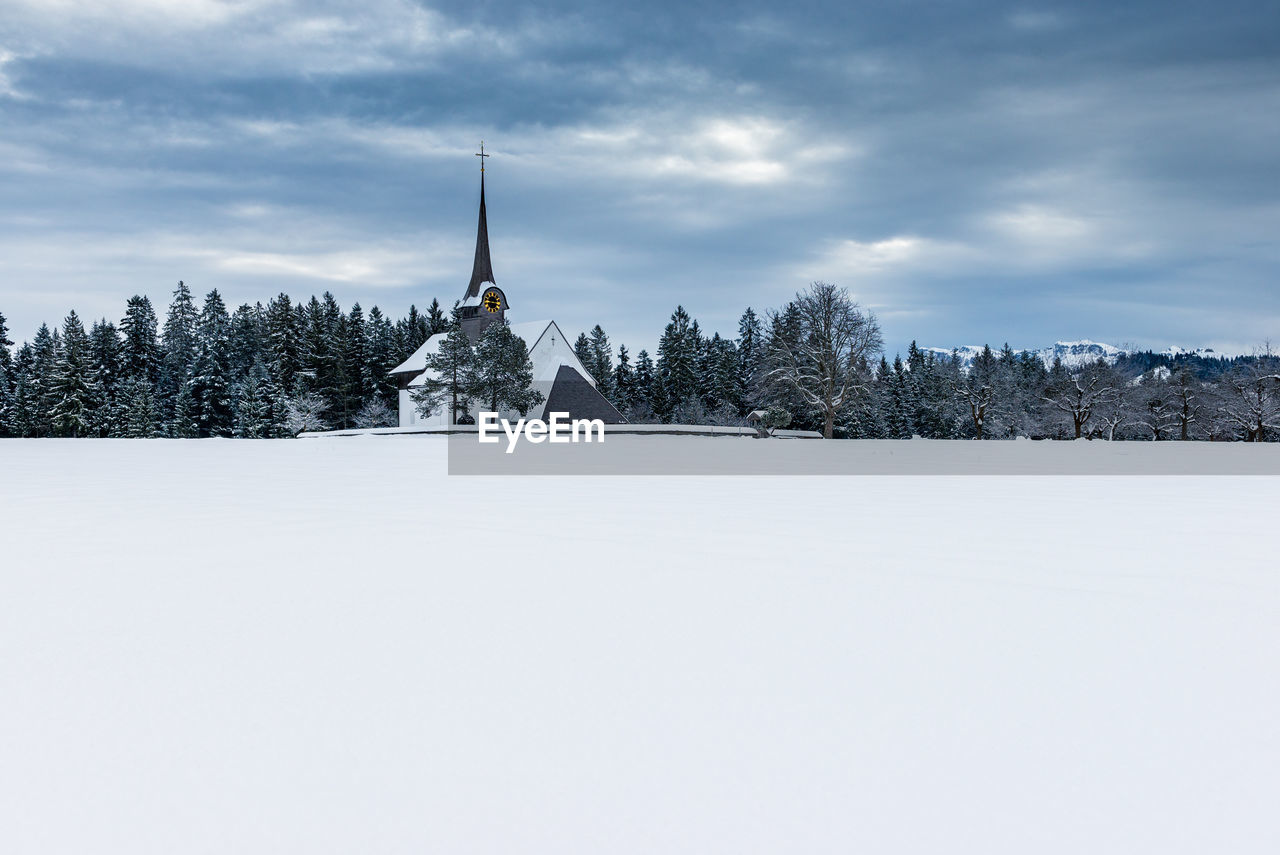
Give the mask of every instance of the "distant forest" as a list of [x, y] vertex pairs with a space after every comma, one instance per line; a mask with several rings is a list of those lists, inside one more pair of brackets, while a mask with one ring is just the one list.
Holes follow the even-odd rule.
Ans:
[[[1280, 359], [1266, 351], [1254, 356], [1229, 358], [1137, 352], [1081, 366], [1047, 365], [1034, 353], [986, 348], [966, 366], [960, 357], [912, 347], [890, 361], [881, 351], [874, 316], [866, 315], [873, 336], [846, 367], [851, 390], [824, 414], [792, 379], [806, 370], [785, 360], [807, 350], [803, 299], [761, 315], [747, 307], [734, 337], [706, 333], [682, 306], [675, 309], [654, 353], [613, 346], [601, 325], [579, 335], [574, 349], [608, 399], [632, 422], [735, 425], [754, 424], [829, 432], [832, 437], [978, 439], [1089, 437], [1113, 440], [1280, 440]], [[452, 313], [433, 300], [428, 309], [392, 321], [375, 306], [366, 313], [358, 303], [345, 312], [330, 292], [295, 305], [287, 295], [230, 311], [215, 289], [198, 305], [187, 285], [178, 283], [162, 324], [147, 296], [131, 297], [118, 324], [101, 318], [87, 328], [73, 310], [56, 329], [43, 324], [32, 340], [14, 348], [0, 313], [0, 437], [287, 437], [303, 429], [395, 426], [398, 390], [387, 374], [432, 335], [449, 330]]]

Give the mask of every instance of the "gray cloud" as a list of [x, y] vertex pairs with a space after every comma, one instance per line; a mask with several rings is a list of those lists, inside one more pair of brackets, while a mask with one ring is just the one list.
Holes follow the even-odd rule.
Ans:
[[569, 329], [601, 322], [618, 341], [649, 347], [677, 301], [710, 328], [732, 333], [743, 306], [776, 306], [813, 277], [841, 282], [880, 314], [890, 346], [1011, 341], [1017, 347], [1083, 335], [1133, 344], [1248, 347], [1280, 330], [1277, 173], [1280, 132], [1280, 15], [1257, 4], [788, 4], [649, 3], [642, 6], [372, 1], [359, 6], [277, 0], [97, 3], [7, 0], [0, 27], [0, 305], [20, 338], [74, 306], [84, 315], [117, 317], [127, 296], [141, 290], [162, 301], [179, 277], [239, 301], [332, 289], [342, 302], [378, 303], [392, 313], [462, 293], [474, 227], [476, 140], [491, 146], [490, 212], [496, 271], [520, 312], [556, 317]]

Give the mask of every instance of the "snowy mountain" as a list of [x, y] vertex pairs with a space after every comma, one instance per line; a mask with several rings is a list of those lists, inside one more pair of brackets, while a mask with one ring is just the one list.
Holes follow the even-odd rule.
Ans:
[[[1112, 364], [1122, 355], [1135, 351], [1085, 339], [1076, 341], [1059, 341], [1050, 346], [1031, 350], [1049, 368], [1056, 359], [1060, 359], [1066, 368], [1075, 369], [1102, 359]], [[1175, 346], [1159, 352], [1168, 356], [1192, 355], [1208, 358], [1232, 358], [1237, 355], [1218, 352], [1211, 348], [1188, 349]], [[954, 348], [960, 357], [962, 368], [967, 370], [983, 350], [982, 346], [967, 345]], [[936, 347], [922, 348], [941, 356], [949, 356], [953, 349]], [[1022, 354], [1023, 350], [1015, 349], [1015, 353]]]

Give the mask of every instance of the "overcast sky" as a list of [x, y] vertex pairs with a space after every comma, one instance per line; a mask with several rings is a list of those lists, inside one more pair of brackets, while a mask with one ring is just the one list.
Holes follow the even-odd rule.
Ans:
[[957, 2], [573, 3], [264, 0], [0, 0], [0, 307], [20, 341], [74, 307], [85, 317], [119, 318], [131, 293], [150, 294], [161, 314], [178, 279], [236, 303], [332, 291], [344, 306], [377, 304], [390, 314], [461, 297], [469, 278], [478, 196], [477, 141], [490, 151], [487, 191], [495, 275], [511, 301], [513, 319], [556, 318], [570, 335], [597, 323], [634, 350], [651, 347], [677, 302], [710, 329], [733, 334], [743, 307], [773, 308], [815, 278], [840, 283], [879, 315], [891, 351], [915, 338], [932, 346], [1007, 341], [1020, 348], [1085, 337], [1117, 344], [1207, 346], [1247, 351], [1280, 330], [1280, 9], [1274, 2], [974, 3]]

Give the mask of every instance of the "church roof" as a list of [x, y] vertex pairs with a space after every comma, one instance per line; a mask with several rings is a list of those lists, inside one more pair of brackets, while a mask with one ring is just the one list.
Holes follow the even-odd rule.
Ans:
[[481, 192], [477, 236], [472, 275], [464, 299], [468, 299], [479, 296], [482, 284], [487, 283], [495, 283], [491, 262], [487, 228], [487, 221], [484, 188], [484, 176], [482, 171], [481, 178]]
[[[446, 334], [442, 333], [430, 336], [409, 358], [388, 373], [392, 375], [406, 373], [420, 374], [426, 370], [426, 358], [437, 351]], [[530, 352], [534, 349], [548, 329], [554, 327], [559, 330], [558, 326], [551, 320], [540, 320], [510, 325], [512, 333], [524, 340]], [[535, 380], [545, 379], [536, 376]]]
[[587, 381], [585, 377], [568, 365], [560, 365], [543, 409], [544, 413], [567, 412], [574, 419], [599, 419], [607, 424], [618, 424], [627, 423], [625, 419], [609, 400]]
[[431, 336], [411, 355], [401, 364], [389, 372], [390, 376], [405, 373], [422, 373], [426, 367], [426, 358], [436, 352], [444, 338], [444, 334], [436, 334]]

